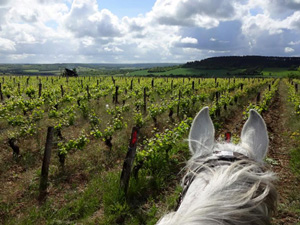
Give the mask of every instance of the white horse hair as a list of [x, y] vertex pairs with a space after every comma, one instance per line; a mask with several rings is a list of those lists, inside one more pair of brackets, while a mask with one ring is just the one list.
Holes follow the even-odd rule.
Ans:
[[204, 107], [195, 118], [192, 124], [189, 136], [189, 146], [192, 156], [187, 165], [187, 173], [182, 181], [183, 191], [183, 198], [177, 211], [167, 214], [158, 221], [157, 225], [196, 225], [200, 224], [207, 225], [214, 225], [218, 224], [233, 225], [247, 224], [252, 225], [261, 225], [270, 224], [270, 217], [276, 207], [277, 197], [277, 193], [273, 183], [276, 179], [275, 174], [267, 170], [263, 160], [266, 155], [269, 141], [266, 126], [261, 116], [254, 110], [250, 110], [249, 118], [243, 128], [241, 135], [241, 142], [237, 145], [229, 143], [215, 143], [214, 137], [215, 133], [213, 124], [209, 115], [208, 107]]

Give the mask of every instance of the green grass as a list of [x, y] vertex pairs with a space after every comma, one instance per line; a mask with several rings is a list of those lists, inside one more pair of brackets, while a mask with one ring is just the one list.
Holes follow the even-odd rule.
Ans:
[[[234, 76], [238, 77], [238, 74], [246, 70], [244, 69], [230, 69], [232, 70], [226, 69], [205, 69], [185, 68], [178, 68], [164, 72], [148, 72], [148, 69], [142, 70], [138, 70], [133, 72], [129, 72], [129, 74], [127, 75], [134, 76], [173, 76], [171, 75], [178, 76], [195, 76], [216, 77], [223, 77]], [[294, 75], [299, 76], [300, 76], [300, 71], [293, 71], [289, 70], [286, 68], [265, 68], [262, 72], [263, 76], [274, 77], [286, 77]]]
[[290, 166], [291, 166], [293, 172], [300, 178], [300, 148], [294, 148], [296, 149], [292, 149], [290, 154], [291, 154]]
[[182, 76], [190, 76], [194, 75], [210, 77], [215, 77], [219, 76], [221, 77], [226, 76], [226, 75], [228, 71], [219, 69], [213, 70], [196, 69], [192, 68], [178, 68], [164, 72], [160, 72], [154, 73], [148, 72], [148, 70], [140, 70], [132, 72], [131, 72], [127, 75], [134, 76], [148, 76], [152, 75], [157, 76], [173, 76], [171, 75], [177, 76], [181, 75]]
[[[93, 215], [102, 206], [101, 202], [103, 198], [106, 209], [114, 208], [114, 202], [116, 203], [120, 202], [120, 197], [118, 189], [117, 191], [119, 180], [119, 173], [109, 173], [104, 176], [99, 175], [92, 179], [84, 191], [85, 192], [79, 193], [75, 192], [70, 194], [66, 194], [65, 198], [70, 200], [66, 205], [61, 208], [56, 204], [49, 198], [41, 207], [37, 206], [28, 207], [24, 213], [27, 214], [21, 222], [18, 218], [10, 218], [11, 220], [6, 222], [9, 224], [55, 224], [72, 224], [76, 222], [85, 220], [89, 217]], [[0, 207], [4, 209], [4, 206]]]
[[25, 71], [23, 72], [30, 73], [37, 73], [40, 71], [36, 69], [26, 69], [22, 71]]
[[262, 69], [264, 70], [262, 71], [264, 76], [271, 76], [288, 77], [290, 75], [296, 75], [300, 76], [300, 71], [291, 71], [286, 68], [264, 68], [266, 69]]

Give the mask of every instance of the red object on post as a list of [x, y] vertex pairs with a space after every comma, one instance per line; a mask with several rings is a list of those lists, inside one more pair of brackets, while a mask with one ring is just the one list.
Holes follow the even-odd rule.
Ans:
[[228, 143], [232, 142], [231, 141], [231, 132], [226, 132], [225, 135], [225, 141]]
[[134, 130], [132, 134], [131, 142], [130, 143], [130, 147], [132, 147], [136, 144], [137, 140], [137, 130]]

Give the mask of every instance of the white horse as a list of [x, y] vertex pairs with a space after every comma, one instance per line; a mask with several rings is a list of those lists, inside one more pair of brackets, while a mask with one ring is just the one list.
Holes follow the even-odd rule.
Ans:
[[215, 133], [213, 124], [209, 114], [208, 106], [201, 110], [195, 118], [192, 124], [189, 136], [189, 146], [192, 156], [187, 165], [187, 173], [182, 182], [183, 190], [180, 202], [177, 211], [167, 214], [158, 221], [157, 225], [196, 225], [200, 224], [207, 225], [215, 225], [219, 224], [230, 225], [239, 225], [243, 224], [254, 225], [261, 225], [270, 224], [270, 216], [276, 207], [277, 197], [276, 189], [272, 183], [276, 178], [275, 174], [267, 170], [263, 160], [266, 155], [269, 141], [265, 123], [260, 115], [254, 110], [250, 110], [249, 118], [243, 128], [241, 135], [241, 142], [237, 145], [230, 143], [215, 143], [214, 137]]

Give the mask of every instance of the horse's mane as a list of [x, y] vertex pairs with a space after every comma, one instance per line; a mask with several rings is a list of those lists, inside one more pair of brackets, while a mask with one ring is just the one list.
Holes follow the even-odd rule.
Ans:
[[[272, 183], [275, 179], [275, 174], [266, 169], [266, 165], [262, 162], [257, 162], [247, 157], [231, 162], [224, 160], [219, 160], [216, 155], [211, 155], [207, 157], [192, 157], [187, 164], [187, 172], [183, 180], [182, 185], [184, 186], [186, 181], [192, 177], [193, 181], [187, 191], [186, 199], [176, 213], [171, 213], [167, 215], [158, 223], [159, 225], [168, 224], [176, 225], [177, 224], [203, 224], [207, 225], [212, 224], [236, 225], [240, 224], [259, 225], [263, 225], [270, 224], [270, 215], [275, 209], [277, 196], [275, 187]], [[221, 151], [225, 149], [235, 149], [234, 151], [239, 152], [240, 146], [229, 144], [217, 144], [214, 151]]]

